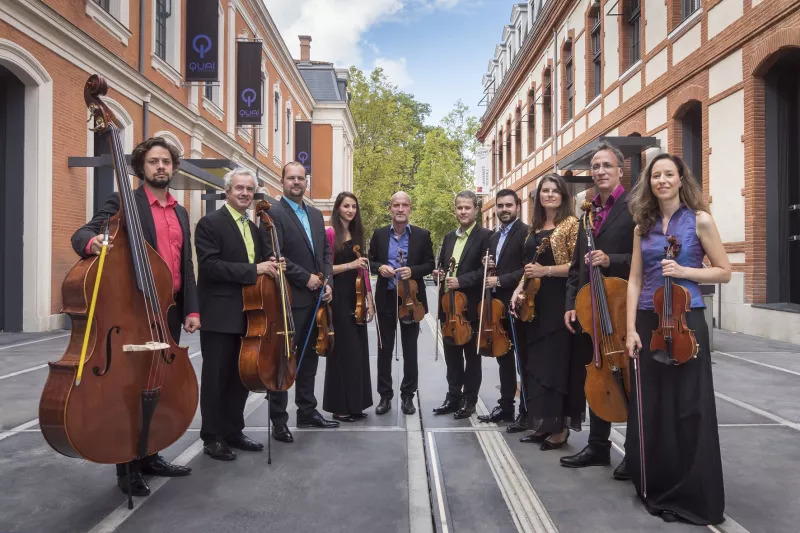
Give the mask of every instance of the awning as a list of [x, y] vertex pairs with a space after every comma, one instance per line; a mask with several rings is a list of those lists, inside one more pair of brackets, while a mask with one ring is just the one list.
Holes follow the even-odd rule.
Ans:
[[[173, 177], [170, 183], [170, 189], [179, 190], [204, 190], [210, 189], [223, 190], [223, 180], [219, 177], [196, 164], [198, 159], [191, 160], [183, 159], [180, 164], [178, 171]], [[112, 167], [110, 153], [94, 157], [68, 157], [68, 166], [72, 168], [77, 167], [88, 167], [93, 168]], [[127, 154], [126, 159], [129, 166], [128, 170], [129, 174], [134, 175], [130, 165], [130, 154]]]
[[[617, 148], [622, 152], [625, 159], [638, 155], [650, 148], [656, 148], [660, 147], [660, 141], [655, 137], [629, 136], [601, 136], [585, 145], [568, 156], [562, 159], [558, 163], [559, 171], [580, 171], [590, 169], [591, 156], [594, 149], [600, 142], [607, 142]], [[570, 182], [585, 182], [584, 177], [590, 180], [586, 183], [591, 183], [591, 178], [586, 176], [572, 176], [570, 172], [565, 178]]]
[[227, 172], [239, 166], [229, 159], [217, 159], [214, 158], [210, 159], [186, 159], [182, 160], [182, 164], [185, 161], [204, 170], [220, 179], [222, 179]]

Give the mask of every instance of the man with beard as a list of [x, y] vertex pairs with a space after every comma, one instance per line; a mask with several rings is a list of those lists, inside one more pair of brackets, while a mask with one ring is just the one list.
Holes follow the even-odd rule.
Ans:
[[[153, 137], [137, 145], [131, 154], [131, 166], [135, 174], [142, 182], [142, 186], [135, 191], [134, 195], [141, 222], [144, 239], [152, 246], [165, 261], [171, 272], [176, 305], [170, 309], [167, 318], [168, 326], [175, 343], [179, 341], [182, 326], [186, 332], [192, 333], [200, 328], [197, 293], [192, 256], [190, 230], [188, 213], [168, 191], [169, 184], [180, 163], [180, 156], [176, 148], [160, 137]], [[74, 251], [84, 258], [101, 253], [105, 223], [120, 210], [120, 196], [116, 191], [107, 200], [105, 204], [91, 220], [75, 232], [71, 240]], [[132, 496], [146, 496], [151, 490], [142, 476], [147, 475], [171, 477], [188, 475], [192, 470], [188, 467], [170, 464], [157, 453], [130, 463], [130, 483]], [[127, 493], [128, 482], [125, 463], [117, 466], [118, 485], [123, 492]]]
[[[516, 192], [510, 189], [503, 189], [496, 194], [495, 208], [500, 225], [499, 229], [491, 236], [489, 244], [489, 253], [493, 260], [489, 266], [496, 266], [496, 274], [486, 278], [486, 287], [492, 289], [494, 297], [501, 300], [506, 311], [506, 317], [503, 321], [503, 326], [510, 337], [512, 334], [510, 321], [512, 317], [508, 314], [510, 299], [524, 271], [524, 247], [529, 227], [518, 219], [521, 202]], [[516, 327], [515, 346], [506, 354], [496, 359], [499, 365], [500, 383], [500, 398], [496, 407], [487, 415], [477, 417], [482, 422], [514, 421], [514, 404], [517, 386], [517, 374], [515, 349], [525, 354], [524, 328]], [[526, 407], [521, 400], [517, 424], [507, 427], [508, 432], [515, 432], [525, 428], [523, 421], [526, 411]], [[527, 358], [518, 356], [522, 376], [526, 375], [524, 365]], [[520, 379], [520, 387], [524, 387], [524, 379]]]

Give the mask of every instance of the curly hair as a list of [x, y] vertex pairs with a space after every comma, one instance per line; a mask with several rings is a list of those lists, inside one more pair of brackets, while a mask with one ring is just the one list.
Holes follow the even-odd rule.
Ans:
[[140, 179], [144, 179], [144, 160], [148, 151], [157, 146], [165, 148], [169, 151], [172, 161], [173, 167], [173, 171], [177, 171], [180, 164], [181, 155], [176, 147], [168, 142], [162, 137], [152, 137], [138, 144], [133, 150], [131, 156], [131, 166], [136, 176]]
[[549, 173], [541, 178], [534, 194], [532, 194], [533, 204], [529, 234], [532, 234], [541, 229], [544, 225], [547, 219], [545, 208], [539, 201], [541, 190], [544, 184], [548, 182], [554, 183], [561, 197], [561, 204], [558, 209], [554, 222], [556, 226], [562, 221], [572, 215], [574, 210], [574, 201], [569, 192], [566, 182], [563, 177], [556, 173]]
[[679, 190], [680, 201], [693, 211], [703, 211], [708, 212], [708, 207], [703, 199], [702, 190], [687, 164], [678, 156], [668, 153], [661, 153], [655, 157], [650, 162], [637, 181], [629, 197], [629, 209], [641, 235], [647, 234], [661, 217], [658, 200], [652, 190], [650, 179], [654, 165], [659, 161], [666, 159], [670, 160], [677, 168], [680, 179], [682, 185]]

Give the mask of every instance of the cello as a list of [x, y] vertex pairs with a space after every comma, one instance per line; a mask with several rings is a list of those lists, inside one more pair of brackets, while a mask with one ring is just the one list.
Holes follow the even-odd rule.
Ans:
[[[623, 422], [627, 420], [627, 407], [630, 388], [629, 364], [625, 344], [627, 281], [620, 278], [603, 276], [599, 266], [589, 266], [589, 282], [578, 291], [575, 302], [575, 310], [582, 329], [590, 334], [593, 344], [593, 359], [587, 366], [587, 374], [585, 384], [585, 392], [588, 404], [596, 415], [609, 422]], [[593, 229], [594, 219], [593, 203], [585, 201], [582, 207], [584, 211], [584, 229], [589, 255], [595, 249]]]
[[[294, 324], [291, 308], [291, 294], [283, 269], [279, 267], [278, 280], [274, 279], [266, 274], [258, 275], [256, 284], [242, 286], [243, 309], [247, 319], [247, 329], [242, 341], [239, 354], [239, 376], [246, 389], [255, 392], [273, 392], [286, 391], [294, 384], [297, 363], [294, 339]], [[280, 263], [282, 256], [273, 221], [268, 213], [271, 205], [263, 199], [256, 204], [255, 212], [269, 233], [276, 260]]]
[[[519, 296], [519, 302], [515, 304], [516, 311], [521, 321], [527, 322], [531, 322], [535, 316], [535, 298], [541, 285], [541, 278], [526, 278], [523, 273], [524, 282], [522, 291]], [[538, 260], [539, 256], [550, 246], [550, 241], [548, 237], [545, 237], [537, 249], [531, 263], [535, 264]]]
[[[197, 377], [188, 356], [188, 348], [177, 345], [170, 333], [167, 321], [168, 309], [174, 305], [172, 276], [168, 266], [144, 238], [141, 221], [130, 182], [117, 119], [100, 97], [107, 93], [108, 87], [104, 79], [94, 73], [85, 83], [84, 98], [94, 120], [94, 131], [107, 135], [121, 203], [120, 211], [109, 219], [107, 232], [113, 237], [114, 248], [105, 255], [105, 267], [114, 278], [102, 281], [98, 278], [99, 258], [95, 256], [79, 260], [68, 272], [62, 285], [63, 312], [70, 315], [72, 326], [69, 344], [60, 360], [49, 363], [49, 371], [39, 404], [40, 429], [48, 444], [61, 454], [103, 464], [125, 463], [151, 455], [171, 445], [183, 435], [194, 417], [198, 401]], [[86, 312], [96, 306], [97, 314]], [[88, 371], [81, 375], [85, 362]]]
[[511, 348], [511, 343], [501, 321], [505, 316], [505, 307], [502, 301], [492, 297], [491, 289], [485, 287], [487, 276], [494, 275], [494, 268], [489, 268], [490, 257], [488, 248], [484, 260], [484, 276], [483, 280], [484, 288], [480, 308], [480, 317], [477, 344], [478, 352], [481, 356], [498, 357], [505, 355]]
[[[657, 288], [653, 297], [654, 308], [659, 317], [658, 327], [652, 334], [650, 348], [654, 360], [665, 364], [674, 365], [684, 364], [697, 356], [699, 348], [693, 331], [687, 326], [686, 313], [690, 311], [691, 295], [686, 288], [673, 282], [671, 277], [666, 276], [662, 287]], [[674, 260], [680, 251], [681, 246], [678, 242], [676, 236], [672, 235], [667, 238], [668, 244], [665, 248], [665, 259]]]
[[[397, 280], [397, 292], [399, 301], [398, 314], [398, 320], [405, 324], [410, 324], [421, 321], [425, 315], [425, 309], [418, 297], [418, 285], [416, 280], [411, 279]], [[398, 250], [397, 258], [401, 268], [406, 266], [405, 261], [406, 255], [402, 250]]]
[[[445, 319], [441, 326], [443, 338], [448, 339], [453, 345], [460, 346], [468, 343], [473, 334], [472, 328], [465, 316], [466, 312], [467, 300], [466, 296], [463, 292], [455, 290], [448, 290], [445, 285], [446, 294], [442, 295], [442, 309], [445, 314]], [[451, 257], [449, 265], [448, 276], [452, 277], [455, 271], [456, 261], [454, 257]]]

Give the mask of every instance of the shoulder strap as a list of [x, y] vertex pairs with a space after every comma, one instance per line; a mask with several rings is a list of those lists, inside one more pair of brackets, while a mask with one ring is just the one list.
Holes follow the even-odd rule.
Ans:
[[331, 251], [333, 252], [335, 235], [334, 233], [334, 229], [331, 227], [327, 227], [325, 231]]

